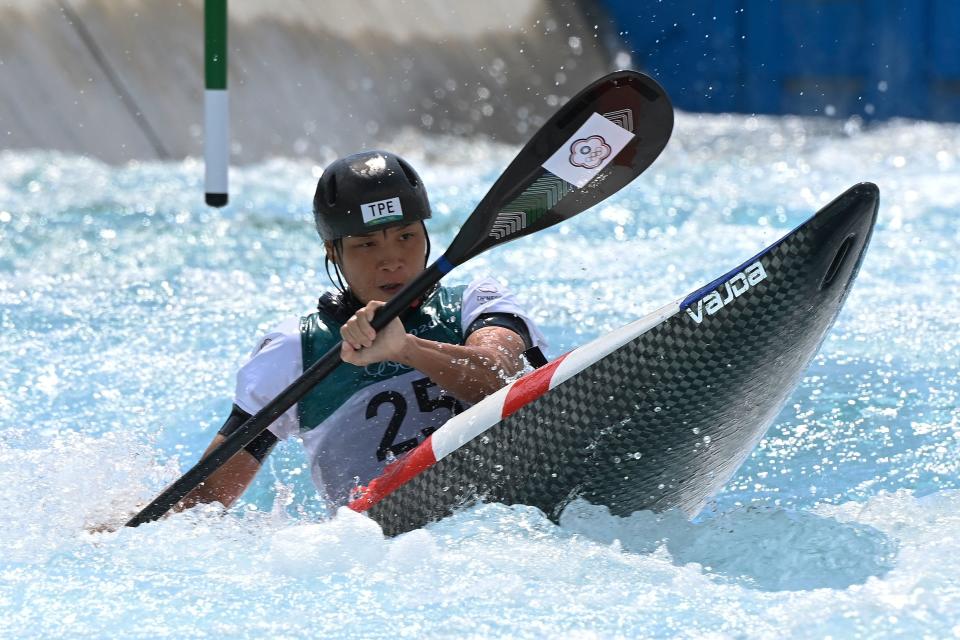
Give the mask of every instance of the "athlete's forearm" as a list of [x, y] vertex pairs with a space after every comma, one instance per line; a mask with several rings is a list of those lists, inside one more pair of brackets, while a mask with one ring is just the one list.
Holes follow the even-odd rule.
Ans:
[[[261, 464], [246, 451], [240, 451], [226, 462], [203, 483], [193, 490], [179, 503], [173, 509], [179, 511], [191, 508], [197, 504], [218, 502], [227, 507], [231, 506], [243, 493], [252, 482]], [[221, 435], [217, 435], [204, 453], [204, 458], [226, 438]]]
[[409, 335], [399, 361], [429, 376], [431, 380], [464, 402], [475, 403], [505, 385], [523, 366], [520, 357], [523, 347], [518, 335], [515, 340], [478, 339], [477, 344], [457, 345], [436, 342]]

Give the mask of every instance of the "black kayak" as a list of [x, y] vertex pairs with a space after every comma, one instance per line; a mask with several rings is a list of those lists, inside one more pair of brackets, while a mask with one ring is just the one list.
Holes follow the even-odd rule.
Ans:
[[516, 381], [455, 417], [373, 480], [349, 507], [369, 514], [390, 536], [418, 528], [479, 500], [536, 506], [554, 520], [575, 497], [606, 507], [617, 516], [641, 510], [680, 508], [692, 517], [735, 473], [779, 413], [837, 317], [862, 262], [877, 215], [880, 193], [874, 184], [862, 183], [847, 190], [806, 222], [757, 255], [692, 294], [572, 351]]

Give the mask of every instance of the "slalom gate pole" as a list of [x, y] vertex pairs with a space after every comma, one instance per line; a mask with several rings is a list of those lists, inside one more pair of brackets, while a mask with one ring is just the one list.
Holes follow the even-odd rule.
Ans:
[[229, 107], [227, 85], [227, 0], [204, 0], [205, 68], [204, 135], [205, 181], [205, 199], [207, 206], [224, 207], [228, 201], [229, 135]]

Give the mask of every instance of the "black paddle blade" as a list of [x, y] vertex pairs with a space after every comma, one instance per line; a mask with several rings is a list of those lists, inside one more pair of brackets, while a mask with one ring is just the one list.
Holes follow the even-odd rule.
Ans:
[[620, 190], [651, 165], [665, 147], [672, 132], [674, 116], [671, 102], [662, 87], [650, 77], [635, 71], [625, 70], [612, 73], [590, 85], [567, 102], [528, 142], [479, 204], [445, 254], [450, 264], [457, 265], [496, 245], [516, 239], [558, 223], [586, 210]]

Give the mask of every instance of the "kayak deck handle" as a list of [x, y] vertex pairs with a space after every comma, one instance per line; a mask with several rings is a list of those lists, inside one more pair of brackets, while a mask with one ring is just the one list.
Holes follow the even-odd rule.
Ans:
[[819, 285], [819, 289], [823, 290], [831, 285], [844, 262], [847, 256], [855, 238], [855, 234], [851, 234], [845, 238], [836, 252]]

